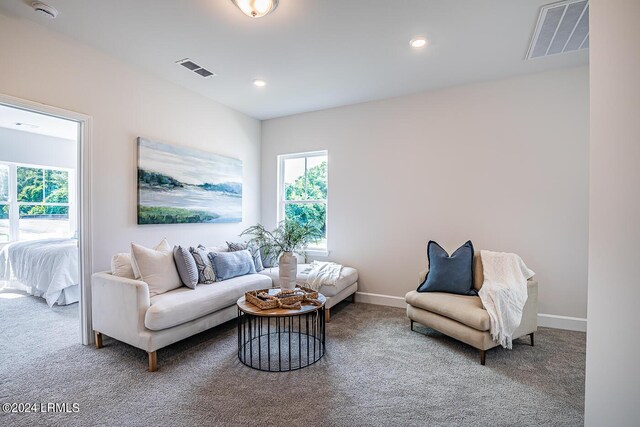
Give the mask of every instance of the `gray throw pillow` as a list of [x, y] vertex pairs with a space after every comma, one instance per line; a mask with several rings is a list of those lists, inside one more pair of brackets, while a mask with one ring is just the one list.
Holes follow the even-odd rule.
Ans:
[[197, 267], [198, 273], [198, 283], [205, 284], [210, 284], [216, 281], [215, 273], [207, 252], [208, 251], [199, 248], [195, 248], [191, 247], [189, 251], [192, 255]]
[[256, 272], [255, 267], [251, 253], [247, 250], [240, 250], [242, 251], [228, 252], [213, 252], [209, 253], [209, 257], [212, 263], [216, 273], [216, 281], [221, 281], [248, 274], [255, 274]]
[[184, 285], [192, 289], [195, 289], [198, 282], [198, 268], [194, 259], [194, 258], [188, 249], [181, 246], [175, 246], [173, 250], [173, 255], [179, 275]]
[[256, 272], [260, 272], [264, 269], [260, 247], [254, 244], [239, 243], [227, 242], [229, 252], [234, 252], [244, 250], [249, 250], [252, 256]]

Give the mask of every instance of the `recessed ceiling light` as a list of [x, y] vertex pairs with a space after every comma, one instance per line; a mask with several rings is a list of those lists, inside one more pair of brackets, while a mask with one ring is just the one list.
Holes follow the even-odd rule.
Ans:
[[422, 48], [426, 46], [427, 44], [427, 40], [426, 38], [421, 36], [417, 36], [410, 40], [410, 46], [413, 48]]
[[253, 84], [258, 87], [262, 87], [266, 86], [266, 81], [261, 79], [255, 79], [254, 81], [253, 79]]

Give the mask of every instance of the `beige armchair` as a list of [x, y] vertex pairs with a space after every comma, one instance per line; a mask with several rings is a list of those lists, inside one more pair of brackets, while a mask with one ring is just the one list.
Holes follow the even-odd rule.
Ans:
[[[491, 337], [489, 313], [485, 310], [479, 297], [436, 292], [422, 292], [412, 291], [406, 294], [407, 314], [411, 322], [411, 331], [415, 322], [434, 329], [442, 333], [479, 349], [481, 365], [485, 365], [486, 351], [498, 345]], [[538, 294], [538, 283], [530, 279], [527, 284], [528, 298], [523, 310], [522, 322], [513, 334], [513, 339], [529, 335], [532, 347], [534, 343], [534, 334], [537, 330]], [[476, 291], [481, 288], [484, 280], [480, 254], [476, 253], [474, 257], [474, 271], [473, 284]], [[424, 281], [427, 271], [420, 274], [420, 284]]]

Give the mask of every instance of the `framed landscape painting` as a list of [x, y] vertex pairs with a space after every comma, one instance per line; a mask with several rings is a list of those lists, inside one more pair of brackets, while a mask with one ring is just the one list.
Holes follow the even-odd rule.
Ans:
[[214, 223], [242, 222], [242, 161], [208, 152], [151, 141], [143, 138], [138, 138], [138, 224]]

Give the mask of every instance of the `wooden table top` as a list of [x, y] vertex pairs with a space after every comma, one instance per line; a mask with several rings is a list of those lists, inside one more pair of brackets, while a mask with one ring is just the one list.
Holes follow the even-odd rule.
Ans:
[[[256, 316], [275, 317], [294, 316], [314, 312], [322, 308], [325, 304], [326, 300], [325, 296], [319, 293], [317, 299], [323, 304], [319, 306], [303, 302], [301, 308], [302, 309], [292, 309], [276, 308], [263, 310], [256, 306], [246, 301], [245, 297], [243, 296], [237, 300], [237, 305], [240, 310], [247, 314]], [[277, 291], [280, 289], [274, 289]]]

